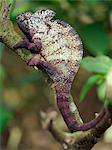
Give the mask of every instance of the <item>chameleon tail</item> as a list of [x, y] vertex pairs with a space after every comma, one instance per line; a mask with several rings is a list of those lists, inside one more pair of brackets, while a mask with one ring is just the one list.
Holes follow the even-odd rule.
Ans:
[[56, 94], [57, 104], [60, 111], [66, 124], [70, 130], [71, 131], [73, 132], [78, 131], [86, 131], [96, 126], [101, 120], [104, 116], [106, 112], [105, 109], [105, 108], [102, 110], [98, 116], [98, 117], [87, 123], [82, 124], [78, 124], [76, 120], [72, 117], [72, 115], [70, 111], [69, 105], [69, 101], [68, 100], [70, 95], [70, 91], [71, 85], [70, 87], [68, 83], [64, 83], [62, 87], [62, 84], [56, 84], [55, 88], [56, 90]]

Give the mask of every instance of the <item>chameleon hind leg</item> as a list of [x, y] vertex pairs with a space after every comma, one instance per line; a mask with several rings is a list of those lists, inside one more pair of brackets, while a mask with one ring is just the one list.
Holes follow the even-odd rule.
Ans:
[[43, 59], [41, 55], [39, 54], [35, 54], [32, 58], [27, 61], [27, 65], [30, 66], [37, 66], [37, 67], [45, 69], [45, 70], [52, 79], [53, 79], [53, 77], [56, 73], [56, 68], [52, 66], [49, 62], [47, 62], [44, 60]]

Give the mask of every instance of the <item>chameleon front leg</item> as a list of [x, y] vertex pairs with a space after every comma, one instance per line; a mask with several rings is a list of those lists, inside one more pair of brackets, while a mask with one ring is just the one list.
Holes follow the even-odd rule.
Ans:
[[33, 53], [34, 53], [34, 56], [32, 58], [27, 61], [27, 65], [32, 66], [37, 66], [37, 67], [45, 69], [48, 74], [52, 79], [53, 77], [53, 76], [56, 72], [56, 68], [54, 67], [49, 63], [45, 61], [43, 61], [42, 57], [39, 53], [42, 47], [42, 45], [38, 38], [35, 38], [31, 41], [33, 41], [32, 43], [26, 38], [23, 39], [23, 40], [18, 43], [13, 47], [16, 49], [21, 48], [25, 48], [29, 50]]
[[23, 40], [17, 43], [14, 47], [16, 49], [21, 48], [25, 48], [31, 51], [31, 53], [39, 53], [42, 47], [41, 41], [40, 40], [36, 40], [34, 44], [34, 42], [30, 42], [28, 38], [26, 37], [24, 38], [23, 39]]

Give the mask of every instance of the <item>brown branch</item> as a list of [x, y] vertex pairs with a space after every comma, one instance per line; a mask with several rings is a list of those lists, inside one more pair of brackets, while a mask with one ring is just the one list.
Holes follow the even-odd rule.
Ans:
[[[107, 111], [104, 118], [102, 120], [97, 126], [97, 127], [88, 131], [84, 132], [80, 131], [81, 132], [69, 133], [65, 132], [59, 129], [55, 123], [54, 124], [53, 118], [46, 115], [46, 116], [43, 120], [45, 124], [47, 124], [46, 127], [52, 134], [56, 139], [59, 143], [60, 142], [64, 149], [73, 150], [83, 149], [90, 150], [94, 145], [102, 134], [104, 133], [106, 129], [110, 126], [112, 118], [110, 115], [112, 116], [112, 106], [107, 107]], [[14, 30], [14, 27], [12, 23], [9, 18], [12, 5], [12, 3], [8, 4], [9, 3], [5, 0], [0, 0], [0, 41], [3, 43], [13, 51], [18, 54], [21, 58], [21, 59], [25, 61], [30, 57], [30, 53], [26, 50], [25, 49], [21, 49], [15, 50], [13, 47], [15, 44], [22, 40], [21, 36]], [[77, 108], [73, 102], [73, 100], [70, 96], [69, 103], [72, 115], [76, 119], [78, 123], [82, 123], [82, 121], [78, 111]], [[46, 121], [47, 118], [47, 122]]]
[[48, 114], [46, 112], [44, 115], [44, 119], [41, 114], [41, 116], [44, 124], [45, 127], [46, 125], [46, 129], [48, 129], [56, 140], [61, 144], [64, 149], [71, 150], [80, 150], [78, 149], [85, 150], [89, 150], [98, 142], [100, 138], [104, 133], [110, 126], [112, 123], [110, 116], [112, 116], [112, 106], [108, 106], [106, 113], [104, 117], [100, 123], [94, 128], [90, 130], [84, 132], [80, 131], [73, 133], [63, 132], [65, 131], [60, 130], [55, 121], [55, 117], [53, 118], [52, 112]]
[[22, 37], [16, 32], [12, 23], [9, 18], [9, 16], [11, 9], [12, 4], [7, 4], [9, 3], [5, 0], [0, 0], [0, 42], [2, 42], [3, 43], [13, 51], [17, 53], [24, 61], [28, 59], [30, 55], [30, 53], [24, 49], [19, 49], [15, 50], [13, 47], [15, 44], [22, 40]]

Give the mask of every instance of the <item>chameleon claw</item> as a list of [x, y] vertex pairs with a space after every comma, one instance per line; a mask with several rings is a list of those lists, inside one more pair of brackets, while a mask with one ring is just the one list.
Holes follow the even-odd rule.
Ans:
[[39, 69], [38, 70], [37, 66], [34, 66], [34, 69], [38, 71]]

